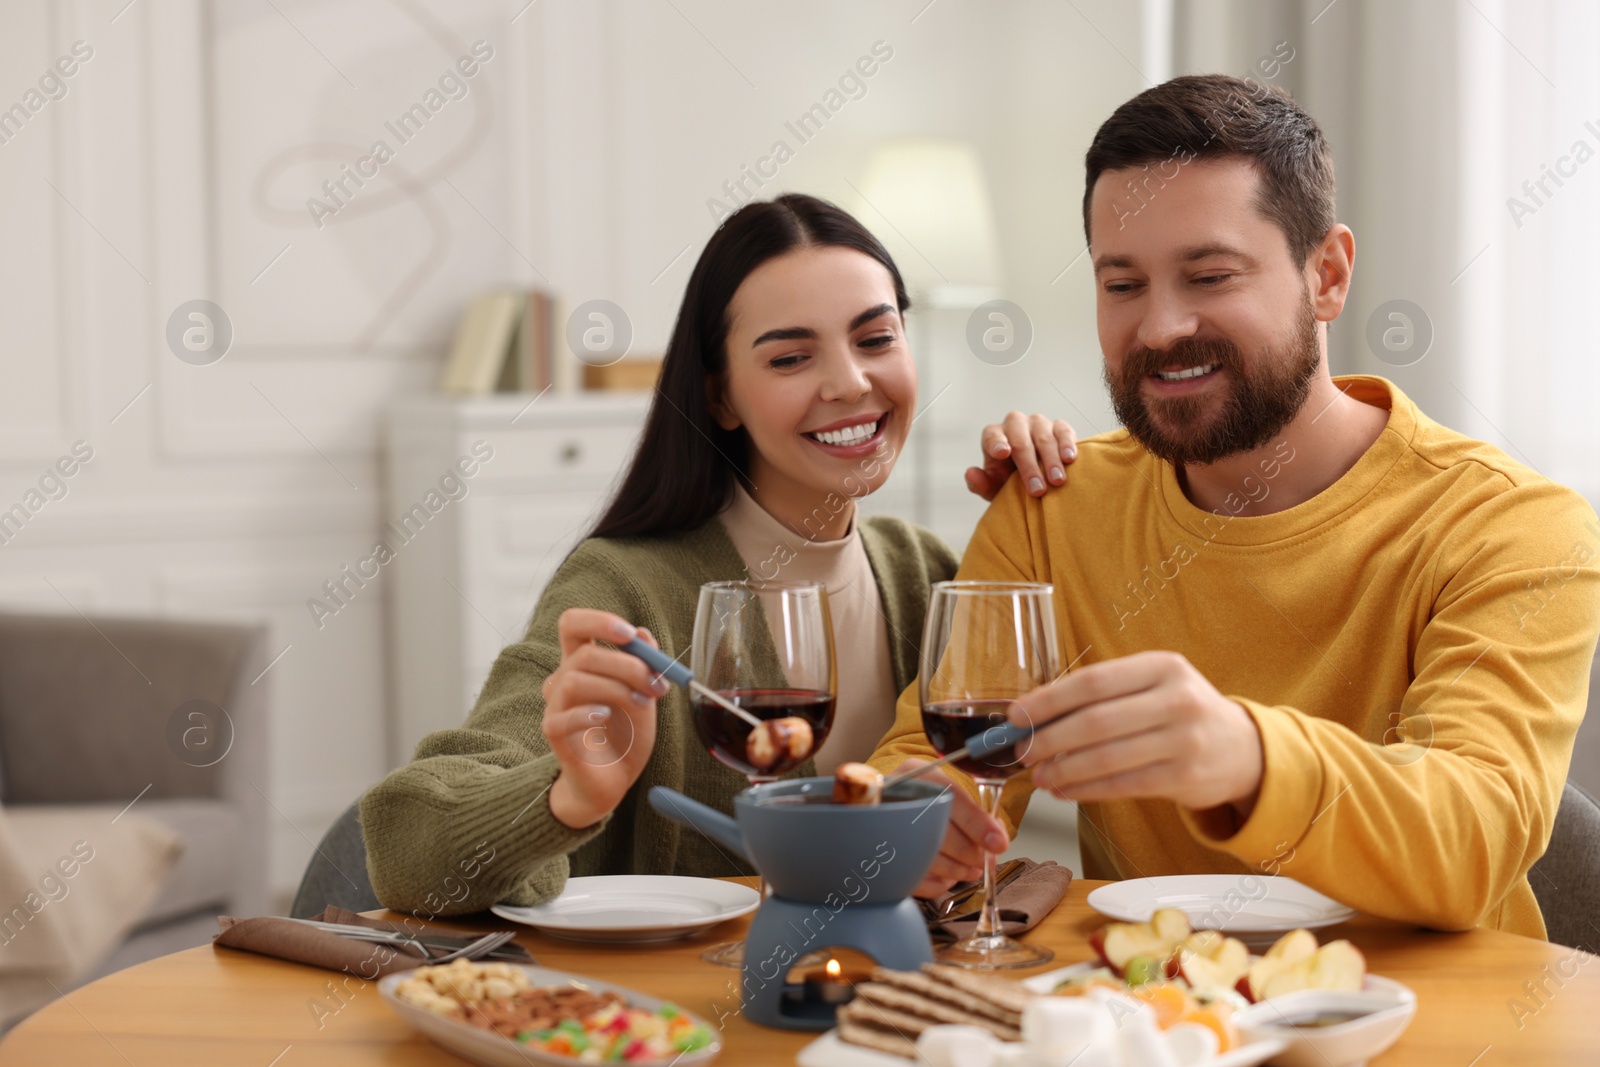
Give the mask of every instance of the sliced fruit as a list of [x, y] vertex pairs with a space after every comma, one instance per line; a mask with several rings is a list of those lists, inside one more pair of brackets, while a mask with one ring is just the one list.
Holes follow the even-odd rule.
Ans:
[[[1366, 960], [1349, 941], [1334, 941], [1318, 950], [1317, 939], [1308, 929], [1297, 929], [1278, 938], [1278, 942], [1250, 966], [1250, 972], [1238, 982], [1237, 989], [1250, 1001], [1265, 1000], [1272, 995], [1279, 975], [1294, 968], [1304, 968], [1307, 974], [1316, 974], [1333, 960], [1333, 970], [1326, 981], [1345, 981], [1340, 977], [1349, 966], [1349, 953], [1355, 952], [1359, 974], [1349, 989], [1361, 989], [1360, 974], [1366, 974]], [[1296, 989], [1346, 989], [1346, 985], [1296, 985]], [[1344, 945], [1344, 949], [1336, 949], [1331, 957], [1321, 963], [1313, 963], [1333, 945]], [[1308, 977], [1292, 981], [1319, 981]], [[1286, 987], [1276, 992], [1289, 992]]]
[[1091, 937], [1090, 944], [1109, 968], [1119, 976], [1123, 976], [1130, 961], [1139, 955], [1163, 959], [1170, 954], [1170, 948], [1165, 941], [1157, 936], [1149, 924], [1111, 924], [1097, 932], [1098, 937]]
[[1153, 913], [1150, 923], [1157, 935], [1166, 940], [1176, 944], [1189, 937], [1193, 931], [1186, 913], [1177, 909], [1166, 908], [1157, 910]]
[[1124, 975], [1126, 983], [1130, 986], [1140, 986], [1163, 979], [1163, 961], [1154, 955], [1139, 955], [1129, 960], [1126, 966]]
[[1272, 977], [1285, 967], [1312, 956], [1319, 950], [1314, 935], [1303, 929], [1298, 929], [1283, 936], [1265, 953], [1251, 965], [1246, 975], [1240, 978], [1236, 984], [1237, 991], [1252, 1003], [1264, 998], [1262, 992]]
[[1181, 978], [1198, 994], [1209, 998], [1222, 995], [1233, 989], [1250, 972], [1251, 962], [1248, 948], [1239, 940], [1222, 936], [1213, 931], [1202, 931], [1185, 940], [1169, 959], [1166, 969], [1169, 977]]
[[1315, 937], [1308, 929], [1296, 929], [1280, 938], [1262, 957], [1266, 958], [1294, 960], [1308, 956], [1316, 952], [1318, 947]]
[[1344, 991], [1361, 990], [1366, 971], [1364, 955], [1347, 940], [1337, 940], [1323, 946], [1312, 955], [1297, 960], [1280, 968], [1258, 987], [1260, 1000], [1306, 989]]
[[1208, 957], [1213, 957], [1220, 951], [1224, 942], [1228, 940], [1223, 934], [1215, 930], [1200, 930], [1194, 932], [1182, 941], [1180, 948]]
[[1238, 1035], [1231, 1021], [1231, 1010], [1225, 1004], [1217, 1003], [1187, 1010], [1177, 1021], [1194, 1023], [1209, 1028], [1217, 1034], [1219, 1041], [1219, 1053], [1226, 1053], [1238, 1044]]
[[1150, 1006], [1160, 1027], [1165, 1030], [1195, 1008], [1194, 1002], [1187, 992], [1180, 986], [1168, 983], [1152, 983], [1129, 991], [1132, 996]]
[[1135, 956], [1150, 956], [1163, 963], [1171, 956], [1175, 948], [1192, 933], [1185, 913], [1172, 909], [1162, 909], [1155, 912], [1150, 923], [1111, 923], [1092, 933], [1088, 939], [1090, 946], [1107, 966], [1120, 976], [1125, 976], [1128, 964]]

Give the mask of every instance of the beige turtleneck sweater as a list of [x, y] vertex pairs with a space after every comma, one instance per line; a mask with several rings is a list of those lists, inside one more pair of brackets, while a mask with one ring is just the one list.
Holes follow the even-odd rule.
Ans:
[[[893, 722], [897, 696], [891, 665], [887, 619], [880, 602], [880, 592], [853, 517], [844, 538], [822, 542], [793, 530], [764, 510], [742, 486], [737, 486], [731, 504], [718, 516], [753, 579], [818, 582], [827, 589], [835, 641], [838, 695], [833, 729], [815, 756], [818, 773], [829, 776], [840, 762], [865, 761]], [[906, 635], [919, 643], [921, 635]]]

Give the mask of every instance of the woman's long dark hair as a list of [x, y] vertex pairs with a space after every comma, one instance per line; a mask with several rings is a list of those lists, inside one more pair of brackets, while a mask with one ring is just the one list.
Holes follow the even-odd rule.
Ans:
[[727, 306], [749, 273], [768, 260], [805, 246], [847, 247], [871, 256], [889, 270], [902, 315], [910, 304], [900, 273], [882, 244], [853, 216], [827, 201], [801, 194], [786, 194], [775, 199], [747, 204], [724, 221], [704, 248], [689, 279], [639, 445], [616, 495], [589, 536], [604, 537], [670, 536], [699, 527], [724, 508], [737, 477], [747, 475], [749, 441], [743, 428], [726, 431], [714, 419], [706, 383], [721, 382], [726, 370]]

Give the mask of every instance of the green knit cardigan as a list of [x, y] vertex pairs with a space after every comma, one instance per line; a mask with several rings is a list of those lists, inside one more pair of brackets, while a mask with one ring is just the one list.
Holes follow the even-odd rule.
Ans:
[[[559, 895], [569, 876], [638, 873], [713, 877], [752, 873], [749, 867], [694, 831], [658, 816], [646, 801], [651, 786], [666, 785], [720, 810], [731, 811], [732, 795], [748, 786], [743, 776], [710, 757], [696, 735], [686, 694], [677, 688], [659, 701], [657, 742], [650, 762], [614, 812], [592, 827], [572, 831], [553, 817], [545, 797], [560, 768], [541, 732], [542, 682], [560, 664], [559, 617], [569, 607], [607, 610], [648, 629], [671, 655], [690, 645], [699, 589], [706, 582], [747, 578], [747, 568], [718, 519], [688, 533], [666, 538], [588, 538], [562, 565], [542, 594], [524, 639], [501, 651], [463, 727], [430, 734], [419, 743], [413, 760], [370, 789], [360, 804], [370, 880], [379, 899], [389, 908], [432, 916], [480, 911], [496, 903], [535, 904]], [[897, 693], [913, 682], [931, 583], [954, 577], [959, 559], [935, 534], [897, 519], [876, 517], [859, 522], [863, 545], [877, 582], [888, 625], [893, 678]], [[817, 773], [810, 761], [791, 773], [798, 777]]]

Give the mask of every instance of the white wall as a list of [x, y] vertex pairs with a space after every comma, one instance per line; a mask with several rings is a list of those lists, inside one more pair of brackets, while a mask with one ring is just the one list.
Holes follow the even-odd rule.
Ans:
[[[413, 4], [206, 4], [177, 0], [155, 5], [8, 3], [0, 14], [0, 100], [15, 101], [78, 39], [94, 50], [52, 102], [0, 148], [7, 282], [1, 287], [0, 500], [17, 501], [49, 462], [80, 438], [95, 450], [87, 466], [0, 551], [0, 601], [5, 607], [269, 620], [278, 661], [260, 683], [273, 687], [272, 838], [274, 888], [293, 887], [315, 840], [339, 811], [387, 769], [384, 590], [375, 585], [319, 630], [305, 600], [370, 547], [381, 519], [377, 414], [390, 399], [428, 389], [463, 299], [481, 288], [534, 276], [483, 215], [531, 252], [533, 219], [526, 139], [528, 40], [494, 4], [455, 5], [446, 23]], [[353, 161], [479, 37], [497, 47], [466, 99], [449, 103], [350, 206], [318, 230], [304, 204], [341, 161]], [[236, 337], [222, 361], [200, 367], [178, 360], [163, 337], [170, 312], [193, 297], [220, 303]], [[433, 183], [396, 197], [391, 176]]]

